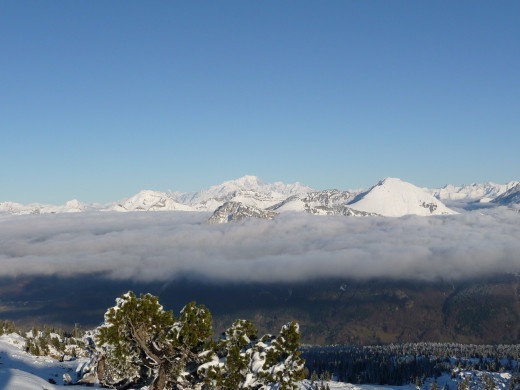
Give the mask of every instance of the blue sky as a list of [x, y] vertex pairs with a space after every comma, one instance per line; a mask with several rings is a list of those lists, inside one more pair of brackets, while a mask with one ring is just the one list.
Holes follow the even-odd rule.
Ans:
[[4, 1], [0, 5], [0, 125], [2, 141], [0, 187], [0, 201], [62, 203], [73, 198], [86, 202], [109, 202], [133, 195], [142, 189], [193, 191], [252, 173], [267, 181], [301, 182], [318, 189], [332, 188], [349, 189], [368, 187], [387, 175], [428, 187], [476, 182], [520, 180], [520, 48], [520, 1], [458, 1], [217, 1]]

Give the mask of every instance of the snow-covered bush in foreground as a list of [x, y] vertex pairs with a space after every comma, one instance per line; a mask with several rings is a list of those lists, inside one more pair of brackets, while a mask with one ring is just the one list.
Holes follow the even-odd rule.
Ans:
[[303, 379], [303, 361], [298, 350], [300, 337], [298, 324], [294, 322], [285, 325], [278, 336], [267, 335], [258, 340], [253, 324], [249, 321], [238, 320], [217, 340], [212, 340], [212, 318], [208, 309], [193, 302], [183, 308], [178, 319], [174, 318], [171, 311], [165, 311], [154, 296], [147, 294], [137, 298], [134, 293], [129, 292], [116, 300], [117, 304], [106, 312], [104, 324], [96, 329], [91, 340], [93, 355], [90, 363], [82, 368], [81, 383], [96, 383], [113, 388], [144, 387], [150, 390], [177, 389], [296, 389], [295, 381]]
[[285, 325], [277, 337], [267, 335], [258, 340], [253, 324], [249, 321], [243, 320], [237, 320], [225, 333], [223, 337], [214, 345], [213, 360], [199, 367], [199, 372], [203, 373], [206, 383], [213, 389], [269, 389], [273, 387], [280, 389], [296, 389], [296, 381], [303, 379], [304, 360], [300, 358], [299, 345], [300, 336], [298, 324], [294, 322]]

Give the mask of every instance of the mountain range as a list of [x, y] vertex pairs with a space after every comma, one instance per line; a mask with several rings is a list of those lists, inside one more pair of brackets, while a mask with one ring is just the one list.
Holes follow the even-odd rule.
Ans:
[[494, 183], [474, 184], [458, 186], [447, 185], [439, 189], [421, 188], [396, 178], [386, 178], [368, 189], [342, 191], [335, 189], [319, 191], [300, 183], [286, 184], [281, 182], [265, 183], [256, 176], [245, 176], [236, 180], [227, 181], [198, 192], [159, 191], [145, 190], [129, 198], [106, 204], [88, 204], [72, 200], [61, 206], [47, 205], [37, 203], [27, 205], [11, 202], [0, 202], [0, 214], [9, 214], [13, 215], [97, 211], [127, 212], [132, 211], [170, 211], [219, 212], [209, 223], [235, 221], [250, 217], [272, 219], [277, 213], [292, 212], [305, 212], [318, 215], [370, 216], [400, 217], [406, 215], [419, 215], [423, 216], [455, 214], [479, 207], [511, 206], [520, 204], [520, 182], [512, 181], [504, 185]]

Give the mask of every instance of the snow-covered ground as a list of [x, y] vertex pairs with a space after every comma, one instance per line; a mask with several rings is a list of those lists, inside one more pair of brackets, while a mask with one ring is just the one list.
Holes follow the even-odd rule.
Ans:
[[[49, 390], [70, 388], [68, 384], [67, 375], [74, 383], [77, 379], [76, 370], [89, 359], [82, 358], [61, 362], [52, 358], [44, 356], [35, 356], [25, 352], [25, 339], [18, 334], [0, 335], [0, 390]], [[416, 388], [413, 386], [386, 386], [356, 385], [334, 382], [327, 382], [331, 390], [344, 390], [399, 389], [406, 390]], [[300, 384], [300, 389], [304, 390], [311, 389], [310, 381], [305, 381]], [[98, 386], [75, 386], [75, 388], [102, 389]]]
[[[50, 357], [44, 356], [35, 356], [25, 352], [25, 339], [14, 332], [13, 334], [0, 336], [0, 390], [48, 390], [65, 388], [69, 378], [73, 381], [77, 380], [76, 368], [86, 362], [87, 358], [82, 358], [61, 362]], [[89, 387], [89, 389], [101, 389], [101, 387]]]
[[[416, 387], [411, 385], [399, 386], [390, 386], [368, 385], [360, 385], [329, 381], [323, 383], [328, 385], [331, 390], [409, 390], [416, 389]], [[309, 390], [313, 389], [313, 388], [308, 380], [304, 380], [300, 385], [300, 390]], [[321, 386], [321, 380], [315, 383]]]
[[[34, 356], [25, 351], [25, 339], [16, 333], [0, 336], [0, 390], [49, 390], [70, 388], [68, 385], [77, 380], [77, 370], [87, 362], [88, 358], [78, 358], [61, 362], [48, 356]], [[496, 385], [496, 389], [506, 389], [512, 375], [507, 372], [500, 373], [496, 372], [474, 371], [455, 369], [453, 377], [447, 373], [436, 379], [439, 390], [444, 388], [457, 389], [457, 384], [467, 379], [472, 389], [482, 388], [483, 382], [487, 379], [492, 378]], [[384, 386], [366, 384], [358, 385], [331, 381], [327, 382], [319, 381], [315, 384], [327, 383], [331, 390], [408, 390], [417, 389], [414, 383], [402, 386]], [[305, 380], [299, 386], [300, 390], [309, 390], [314, 389], [309, 380]], [[421, 390], [430, 389], [433, 379], [428, 377], [421, 385]], [[103, 389], [99, 386], [76, 386], [74, 388], [86, 388], [96, 390]]]

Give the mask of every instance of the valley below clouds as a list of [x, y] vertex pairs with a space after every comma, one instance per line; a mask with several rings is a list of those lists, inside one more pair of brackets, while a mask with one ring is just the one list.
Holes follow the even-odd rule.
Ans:
[[374, 278], [434, 281], [461, 280], [504, 273], [520, 272], [520, 213], [501, 207], [451, 216], [386, 218], [359, 218], [316, 216], [300, 213], [286, 213], [270, 221], [250, 219], [237, 224], [207, 225], [208, 213], [188, 212], [149, 212], [119, 213], [103, 212], [14, 216], [0, 218], [0, 277], [39, 276], [56, 276], [65, 277], [100, 274], [110, 279], [146, 282], [163, 282], [177, 278], [223, 282], [295, 282], [334, 277], [364, 280]]

